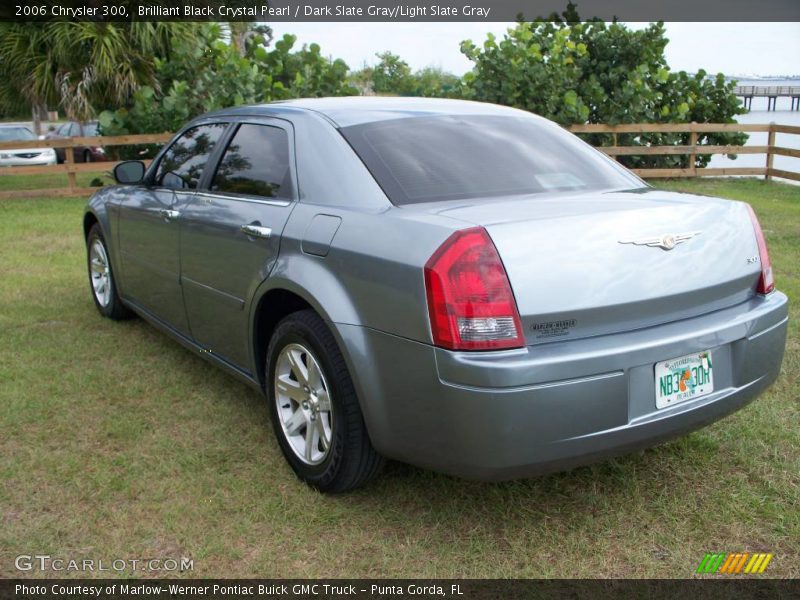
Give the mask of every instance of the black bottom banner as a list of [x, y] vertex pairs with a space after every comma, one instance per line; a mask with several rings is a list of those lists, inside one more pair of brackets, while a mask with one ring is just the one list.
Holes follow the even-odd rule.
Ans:
[[587, 598], [645, 598], [649, 600], [681, 598], [765, 598], [776, 599], [800, 597], [800, 582], [796, 580], [748, 579], [703, 579], [693, 580], [387, 580], [279, 580], [275, 579], [231, 580], [194, 580], [164, 579], [114, 580], [86, 579], [0, 580], [0, 599], [36, 600], [74, 600], [91, 598], [106, 600], [149, 600], [176, 599], [195, 600], [240, 598], [293, 600], [347, 598], [366, 600], [410, 598], [460, 600], [486, 599]]

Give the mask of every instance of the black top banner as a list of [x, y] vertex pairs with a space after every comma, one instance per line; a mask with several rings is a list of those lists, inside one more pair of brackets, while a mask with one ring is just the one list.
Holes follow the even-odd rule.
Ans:
[[[57, 1], [4, 0], [0, 10], [0, 21], [43, 21], [55, 20], [128, 22], [133, 21], [246, 21], [279, 22], [503, 22], [534, 19], [565, 11], [566, 0], [267, 0], [66, 0]], [[606, 21], [705, 21], [709, 22], [800, 21], [800, 0], [585, 0], [576, 2], [581, 18], [599, 18]]]

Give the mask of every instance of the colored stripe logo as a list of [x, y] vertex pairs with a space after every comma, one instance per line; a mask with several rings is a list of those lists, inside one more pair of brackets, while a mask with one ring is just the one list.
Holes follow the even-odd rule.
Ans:
[[707, 574], [712, 573], [735, 574], [750, 574], [763, 573], [773, 557], [773, 553], [706, 553], [703, 559], [697, 568], [696, 573]]

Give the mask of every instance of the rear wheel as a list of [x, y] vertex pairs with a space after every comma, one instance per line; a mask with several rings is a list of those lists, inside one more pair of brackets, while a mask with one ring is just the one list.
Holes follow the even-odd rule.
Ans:
[[90, 288], [94, 302], [99, 312], [104, 316], [114, 320], [121, 320], [133, 316], [132, 312], [122, 304], [118, 294], [106, 244], [99, 225], [95, 224], [91, 228], [87, 237], [87, 266]]
[[378, 474], [385, 461], [374, 449], [369, 439], [351, 378], [334, 338], [324, 321], [310, 309], [290, 314], [278, 324], [269, 345], [266, 369], [267, 391], [273, 427], [283, 454], [297, 475], [307, 483], [325, 492], [344, 492], [363, 485]]

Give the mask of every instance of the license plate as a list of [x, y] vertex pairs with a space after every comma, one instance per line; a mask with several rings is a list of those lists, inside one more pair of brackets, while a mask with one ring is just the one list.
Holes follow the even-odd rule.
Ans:
[[657, 409], [663, 409], [689, 400], [698, 398], [712, 393], [714, 388], [712, 357], [709, 350], [672, 359], [655, 364], [655, 382], [656, 404]]

